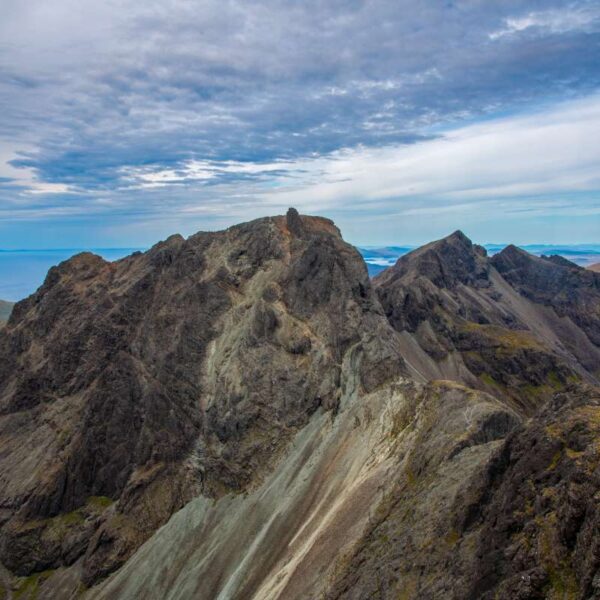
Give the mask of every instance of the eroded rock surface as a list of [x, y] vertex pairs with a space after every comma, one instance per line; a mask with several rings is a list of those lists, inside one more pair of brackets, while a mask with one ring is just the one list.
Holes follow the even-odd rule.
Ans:
[[414, 445], [420, 450], [409, 464], [410, 472], [396, 482], [378, 509], [378, 514], [355, 547], [334, 584], [324, 595], [329, 599], [395, 598], [477, 600], [553, 599], [566, 598], [583, 600], [600, 597], [599, 573], [600, 565], [599, 509], [600, 483], [600, 419], [600, 394], [597, 388], [575, 386], [557, 394], [535, 417], [511, 429], [510, 416], [494, 413], [483, 420], [492, 424], [487, 437], [481, 438], [485, 426], [472, 424], [480, 443], [439, 453], [444, 441], [452, 443], [437, 432], [430, 431]]
[[386, 314], [396, 330], [415, 339], [418, 346], [433, 360], [444, 375], [504, 398], [526, 414], [532, 414], [556, 392], [575, 379], [597, 383], [600, 369], [600, 341], [596, 332], [600, 319], [600, 277], [563, 259], [535, 257], [511, 245], [490, 259], [483, 248], [475, 245], [459, 231], [448, 237], [420, 248], [400, 258], [397, 264], [376, 277], [374, 283]]
[[291, 209], [286, 216], [261, 219], [220, 232], [172, 237], [149, 250], [110, 264], [91, 254], [79, 255], [51, 270], [42, 288], [15, 307], [0, 340], [0, 597], [178, 600], [422, 599], [600, 599], [599, 498], [600, 393], [596, 386], [600, 361], [598, 275], [556, 257], [536, 258], [511, 247], [491, 258], [460, 232], [410, 253], [370, 283], [363, 260], [328, 219], [303, 216]]
[[[286, 217], [262, 219], [218, 233], [200, 233], [186, 240], [176, 235], [147, 251], [111, 264], [92, 254], [81, 254], [51, 269], [44, 284], [34, 295], [16, 305], [8, 325], [0, 335], [0, 468], [3, 526], [0, 535], [0, 558], [18, 576], [70, 564], [83, 559], [83, 581], [90, 585], [116, 568], [159, 526], [196, 495], [216, 498], [229, 491], [243, 492], [271, 468], [289, 439], [320, 407], [335, 414], [344, 387], [352, 384], [368, 392], [404, 370], [394, 346], [394, 335], [379, 307], [359, 254], [342, 240], [336, 227], [326, 219], [302, 217], [292, 210]], [[352, 363], [352, 382], [342, 376], [344, 361]]]
[[0, 327], [2, 327], [6, 322], [11, 314], [14, 303], [5, 301], [0, 299]]
[[[401, 379], [369, 394], [343, 397], [335, 422], [321, 412], [297, 436], [286, 458], [256, 492], [244, 498], [229, 496], [213, 507], [200, 498], [187, 505], [117, 573], [89, 595], [93, 598], [227, 598], [239, 600], [250, 598], [397, 598], [399, 592], [413, 590], [405, 597], [418, 598], [422, 588], [407, 585], [418, 574], [417, 552], [429, 557], [437, 544], [440, 575], [449, 543], [438, 541], [451, 535], [452, 506], [466, 479], [489, 459], [504, 437], [519, 424], [519, 416], [489, 395], [449, 382], [436, 382], [423, 387]], [[407, 572], [397, 571], [394, 585], [382, 581], [384, 564], [402, 556]], [[396, 536], [377, 525], [388, 519], [394, 505], [402, 516]], [[184, 546], [170, 569], [160, 570], [174, 548]], [[376, 539], [377, 548], [371, 547], [370, 539]], [[436, 578], [434, 570], [427, 577]]]

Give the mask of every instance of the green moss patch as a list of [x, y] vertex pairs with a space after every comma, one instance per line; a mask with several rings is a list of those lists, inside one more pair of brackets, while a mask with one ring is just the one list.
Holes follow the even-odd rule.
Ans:
[[521, 349], [544, 350], [540, 344], [530, 332], [525, 330], [513, 330], [491, 325], [485, 325], [472, 322], [467, 322], [461, 327], [461, 331], [466, 334], [474, 334], [483, 338], [488, 341], [492, 345], [500, 346], [504, 348], [514, 350]]
[[38, 599], [39, 589], [43, 582], [53, 574], [54, 570], [46, 570], [46, 571], [35, 573], [27, 577], [19, 579], [17, 586], [14, 591], [13, 597], [17, 600], [21, 599], [26, 600], [33, 600]]
[[93, 509], [102, 511], [111, 506], [114, 502], [111, 498], [104, 496], [90, 496], [86, 502], [86, 506]]

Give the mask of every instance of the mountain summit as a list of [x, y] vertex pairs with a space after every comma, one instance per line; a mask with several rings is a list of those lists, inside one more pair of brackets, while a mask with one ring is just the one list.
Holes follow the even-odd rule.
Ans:
[[421, 276], [425, 277], [438, 287], [443, 288], [453, 288], [459, 283], [473, 283], [478, 276], [482, 275], [481, 270], [482, 258], [486, 256], [485, 249], [475, 245], [459, 230], [447, 237], [429, 244], [410, 252], [399, 259], [395, 266], [388, 269], [378, 276], [378, 282], [390, 282], [399, 278], [412, 279]]
[[343, 242], [337, 228], [327, 219], [301, 216], [292, 208], [285, 217], [262, 219], [218, 233], [200, 233], [186, 240], [176, 235], [150, 249], [111, 264], [90, 253], [80, 254], [50, 270], [43, 286], [32, 296], [17, 304], [0, 340], [0, 432], [4, 449], [0, 472], [8, 484], [1, 494], [5, 520], [1, 533], [0, 557], [6, 566], [20, 575], [81, 562], [84, 583], [90, 584], [117, 568], [157, 527], [199, 493], [212, 498], [248, 489], [267, 471], [294, 432], [305, 425], [316, 410], [336, 411], [347, 386], [368, 391], [404, 371], [394, 347], [394, 334], [380, 309], [358, 252]]
[[287, 215], [260, 219], [219, 232], [171, 237], [148, 250], [112, 263], [85, 252], [51, 269], [39, 291], [16, 305], [0, 336], [0, 582], [14, 597], [151, 599], [448, 598], [460, 599], [594, 597], [600, 561], [596, 537], [600, 421], [598, 316], [600, 275], [510, 248], [492, 258], [460, 232], [409, 253], [371, 282], [363, 260], [331, 221], [289, 210]]
[[576, 266], [533, 256], [511, 245], [490, 259], [483, 248], [473, 244], [459, 231], [450, 236], [422, 247], [401, 257], [396, 264], [376, 277], [374, 283], [382, 305], [391, 324], [405, 339], [414, 337], [413, 360], [429, 378], [451, 378], [511, 400], [515, 408], [531, 414], [556, 391], [556, 387], [576, 378], [597, 384], [600, 365], [600, 339], [596, 328], [600, 323], [600, 277]]

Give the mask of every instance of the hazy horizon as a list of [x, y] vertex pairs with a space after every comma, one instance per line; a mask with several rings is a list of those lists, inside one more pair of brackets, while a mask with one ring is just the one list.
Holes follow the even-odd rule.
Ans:
[[[0, 249], [0, 299], [12, 302], [19, 301], [34, 292], [43, 282], [49, 268], [80, 252], [93, 252], [108, 260], [117, 260], [137, 251], [146, 251], [149, 247], [96, 248], [92, 247], [74, 248]], [[600, 244], [572, 245], [535, 245], [518, 245], [534, 254], [559, 254], [581, 266], [585, 267], [600, 261]], [[394, 264], [399, 257], [421, 245], [409, 245], [395, 244], [383, 246], [355, 245], [361, 253], [372, 275]], [[493, 254], [509, 244], [483, 243], [489, 254]], [[374, 254], [378, 249], [380, 253]]]

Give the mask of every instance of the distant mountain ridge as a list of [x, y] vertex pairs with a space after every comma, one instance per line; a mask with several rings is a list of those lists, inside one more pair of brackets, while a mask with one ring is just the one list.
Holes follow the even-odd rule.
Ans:
[[34, 250], [30, 249], [12, 250], [0, 250], [0, 297], [14, 302], [22, 299], [33, 293], [42, 284], [49, 269], [83, 251], [92, 252], [108, 260], [116, 260], [142, 249], [138, 248], [88, 248], [84, 249], [48, 249]]
[[[529, 244], [518, 246], [524, 250], [537, 256], [548, 255], [559, 255], [581, 266], [587, 267], [596, 262], [600, 262], [600, 245], [592, 244], [558, 245]], [[391, 246], [387, 247], [358, 247], [368, 266], [369, 274], [373, 277], [395, 263], [402, 256], [416, 248], [413, 246]], [[482, 244], [489, 254], [497, 254], [510, 244], [490, 244]]]
[[[137, 251], [144, 251], [148, 248], [127, 248], [103, 248], [31, 250], [26, 249], [16, 250], [0, 250], [0, 297], [13, 301], [18, 301], [34, 292], [42, 283], [49, 268], [81, 252], [91, 252], [111, 261], [117, 260]], [[564, 246], [540, 246], [522, 246], [526, 250], [536, 255], [549, 254], [559, 254], [585, 267], [595, 262], [600, 262], [600, 246], [588, 245]], [[415, 248], [411, 246], [391, 246], [387, 247], [358, 247], [359, 251], [365, 260], [370, 276], [374, 276], [395, 263], [398, 258]], [[487, 244], [483, 246], [493, 255], [507, 245]]]
[[[401, 257], [395, 265], [374, 278], [374, 284], [390, 322], [400, 333], [413, 335], [426, 354], [420, 361], [422, 371], [428, 372], [428, 378], [451, 378], [515, 401], [521, 411], [534, 412], [555, 390], [556, 386], [564, 385], [573, 377], [581, 377], [593, 383], [598, 383], [600, 360], [600, 277], [560, 257], [537, 257], [511, 245], [489, 258], [484, 247], [475, 245], [461, 232], [457, 231], [448, 237], [424, 246]], [[553, 306], [553, 312], [546, 311], [545, 306]]]

